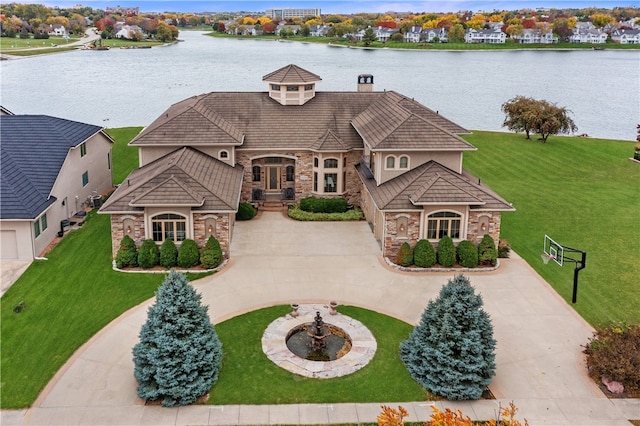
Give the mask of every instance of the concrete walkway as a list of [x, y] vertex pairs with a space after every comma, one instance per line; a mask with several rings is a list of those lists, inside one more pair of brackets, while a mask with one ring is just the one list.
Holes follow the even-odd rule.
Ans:
[[[237, 222], [232, 248], [233, 259], [221, 273], [194, 282], [215, 323], [258, 308], [284, 303], [327, 302], [331, 300], [375, 310], [416, 324], [428, 302], [435, 296], [453, 273], [400, 273], [387, 268], [379, 255], [379, 249], [366, 223], [302, 223], [289, 220], [278, 213], [264, 212], [251, 222]], [[497, 400], [458, 402], [441, 401], [436, 403], [440, 407], [458, 408], [474, 419], [494, 418], [499, 406], [513, 401], [519, 408], [518, 419], [527, 418], [531, 425], [628, 425], [627, 419], [640, 419], [640, 400], [609, 400], [586, 375], [581, 347], [592, 335], [592, 329], [518, 255], [503, 261], [495, 272], [476, 272], [467, 274], [475, 287], [483, 296], [486, 309], [492, 318], [497, 346], [497, 373], [490, 387]], [[123, 314], [83, 346], [48, 385], [32, 408], [25, 410], [4, 410], [0, 419], [2, 425], [204, 425], [323, 424], [345, 422], [375, 422], [381, 403], [397, 406], [398, 402], [390, 401], [368, 404], [314, 404], [259, 406], [191, 406], [173, 409], [144, 405], [136, 397], [131, 350], [137, 340], [151, 300]], [[431, 401], [401, 403], [410, 412], [409, 421], [424, 421], [429, 418]]]

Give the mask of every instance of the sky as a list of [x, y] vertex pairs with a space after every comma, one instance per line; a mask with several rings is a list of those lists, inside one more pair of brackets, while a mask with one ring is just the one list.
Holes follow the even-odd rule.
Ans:
[[134, 1], [86, 0], [55, 1], [39, 0], [9, 0], [3, 3], [17, 2], [22, 3], [34, 3], [43, 4], [49, 7], [57, 6], [63, 8], [72, 7], [79, 4], [98, 9], [104, 9], [117, 6], [126, 7], [139, 7], [141, 12], [220, 12], [251, 11], [259, 12], [272, 8], [320, 8], [322, 14], [345, 14], [362, 12], [381, 13], [390, 11], [401, 12], [454, 12], [462, 10], [470, 10], [474, 12], [500, 10], [514, 10], [524, 8], [575, 8], [598, 7], [610, 9], [614, 7], [640, 7], [640, 0], [515, 0], [510, 1], [472, 0], [350, 0], [343, 1], [323, 0], [263, 0], [259, 1], [229, 0], [220, 1], [212, 0], [179, 1], [171, 0], [142, 0]]

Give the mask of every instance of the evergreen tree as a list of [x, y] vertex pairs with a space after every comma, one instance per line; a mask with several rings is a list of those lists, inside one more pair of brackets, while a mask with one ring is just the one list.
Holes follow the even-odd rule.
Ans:
[[141, 327], [139, 343], [133, 348], [134, 374], [139, 384], [137, 391], [138, 396], [146, 400], [161, 400], [163, 406], [189, 405], [208, 392], [217, 379], [222, 359], [222, 345], [207, 313], [207, 307], [201, 304], [201, 297], [189, 283], [184, 274], [171, 270], [167, 277], [156, 293], [156, 303], [149, 308], [147, 322]]
[[437, 260], [440, 265], [446, 267], [450, 267], [454, 265], [456, 260], [456, 251], [455, 246], [451, 238], [445, 235], [439, 241], [437, 249]]
[[435, 250], [432, 245], [428, 240], [422, 239], [416, 243], [416, 245], [414, 248], [414, 261], [415, 265], [420, 267], [429, 268], [433, 266], [436, 262], [436, 255]]
[[481, 296], [476, 294], [468, 279], [461, 274], [442, 287], [439, 296], [428, 303], [420, 322], [414, 329], [407, 340], [400, 344], [400, 355], [411, 375], [419, 384], [438, 395], [454, 400], [478, 399], [495, 374], [495, 348], [496, 342], [493, 338], [493, 326], [489, 316], [482, 308], [483, 302]]
[[413, 251], [409, 244], [405, 241], [401, 246], [397, 254], [396, 253], [395, 263], [401, 266], [407, 267], [412, 265], [414, 260], [413, 259], [414, 256]]

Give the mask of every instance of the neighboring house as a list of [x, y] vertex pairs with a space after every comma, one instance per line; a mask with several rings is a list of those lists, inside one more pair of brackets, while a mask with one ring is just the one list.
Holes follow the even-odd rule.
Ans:
[[580, 30], [576, 28], [570, 38], [570, 43], [581, 43], [602, 44], [606, 43], [608, 37], [607, 33], [597, 29]]
[[83, 207], [83, 203], [94, 194], [101, 194], [112, 187], [111, 148], [113, 141], [100, 127], [92, 125], [44, 115], [0, 115], [1, 156], [0, 183], [0, 259], [32, 260], [40, 255], [61, 230], [62, 222], [71, 218]]
[[423, 29], [421, 26], [412, 26], [410, 30], [406, 32], [403, 36], [405, 42], [416, 43], [420, 42], [424, 40], [424, 36]]
[[385, 42], [389, 40], [393, 34], [394, 34], [399, 31], [398, 30], [384, 27], [376, 27], [374, 30], [377, 40], [381, 42]]
[[300, 25], [288, 25], [281, 23], [276, 27], [275, 33], [278, 37], [279, 36], [281, 31], [285, 30], [290, 33], [295, 35], [296, 33], [297, 35], [300, 30]]
[[499, 29], [467, 29], [465, 33], [465, 43], [481, 43], [498, 44], [502, 44], [506, 42], [506, 33], [505, 33]]
[[48, 35], [53, 36], [66, 37], [68, 33], [66, 29], [63, 25], [59, 24], [50, 24], [48, 30]]
[[427, 42], [434, 42], [437, 38], [439, 42], [443, 43], [444, 42], [448, 42], [448, 31], [444, 28], [435, 28], [431, 29], [427, 29], [423, 31], [425, 38], [423, 39]]
[[142, 38], [143, 31], [140, 26], [134, 25], [122, 25], [118, 30], [115, 35], [116, 38], [121, 39], [133, 39], [136, 34], [138, 35], [138, 39]]
[[476, 149], [458, 136], [468, 131], [410, 98], [391, 91], [373, 92], [373, 75], [359, 75], [356, 92], [317, 92], [316, 87], [320, 77], [295, 65], [289, 65], [263, 76], [267, 92], [214, 92], [192, 97], [171, 106], [129, 144], [138, 148], [140, 168], [131, 173], [100, 209], [100, 213], [111, 215], [112, 248], [114, 257], [124, 235], [130, 235], [139, 245], [147, 238], [160, 244], [169, 237], [178, 244], [186, 238], [193, 239], [202, 247], [210, 235], [215, 235], [228, 257], [238, 202], [251, 202], [259, 206], [275, 203], [280, 206], [297, 202], [308, 196], [345, 198], [350, 204], [361, 207], [385, 256], [394, 256], [402, 243], [427, 238], [435, 245], [444, 234], [458, 242], [466, 238], [476, 243], [487, 233], [498, 243], [502, 211], [514, 210], [510, 205], [462, 168], [463, 152]]
[[513, 36], [514, 40], [521, 44], [554, 44], [558, 42], [558, 37], [550, 31], [544, 32], [540, 30], [528, 29], [524, 29], [522, 34]]
[[329, 29], [330, 27], [326, 25], [313, 25], [309, 27], [310, 31], [310, 36], [317, 37], [326, 37]]
[[640, 44], [640, 30], [620, 29], [622, 30], [617, 30], [612, 33], [611, 37], [612, 41], [622, 44]]

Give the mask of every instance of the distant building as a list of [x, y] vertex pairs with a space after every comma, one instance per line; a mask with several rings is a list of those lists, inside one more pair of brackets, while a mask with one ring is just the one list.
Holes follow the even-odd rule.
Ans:
[[118, 6], [114, 7], [107, 7], [105, 11], [108, 13], [120, 13], [126, 15], [138, 15], [139, 13], [139, 7], [123, 7]]
[[278, 9], [267, 9], [265, 14], [272, 19], [280, 21], [296, 17], [302, 18], [306, 16], [321, 16], [321, 8], [280, 8]]

